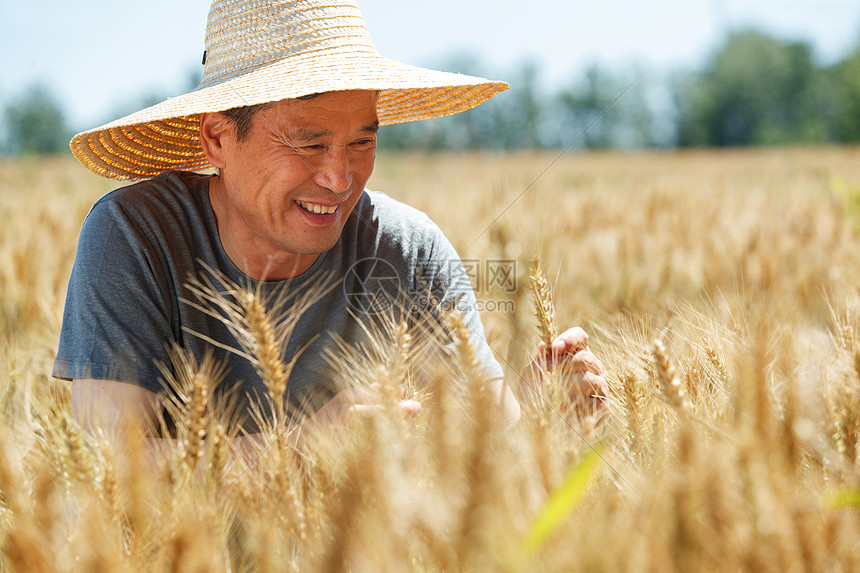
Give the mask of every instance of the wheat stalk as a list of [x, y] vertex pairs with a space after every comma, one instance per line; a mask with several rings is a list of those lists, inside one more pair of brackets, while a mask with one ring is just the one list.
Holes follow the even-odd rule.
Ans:
[[460, 512], [459, 532], [455, 548], [458, 562], [467, 569], [477, 569], [477, 563], [487, 563], [492, 554], [488, 549], [489, 543], [488, 537], [491, 521], [491, 493], [496, 487], [492, 468], [493, 460], [488, 453], [495, 450], [496, 427], [495, 404], [490, 394], [471, 340], [471, 332], [458, 312], [453, 312], [449, 318], [453, 334], [459, 369], [462, 373], [466, 386], [466, 398], [471, 420], [462, 431], [468, 445], [463, 453], [464, 471], [465, 502]]

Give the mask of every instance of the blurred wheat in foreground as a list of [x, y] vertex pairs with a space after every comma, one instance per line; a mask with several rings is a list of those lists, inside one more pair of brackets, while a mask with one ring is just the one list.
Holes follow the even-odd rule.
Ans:
[[[284, 432], [287, 414], [273, 406], [274, 420], [260, 444], [232, 449], [230, 424], [212, 390], [225, 375], [214, 365], [177, 354], [176, 395], [170, 406], [178, 433], [154, 457], [132, 430], [120, 444], [84, 435], [69, 415], [67, 384], [49, 378], [76, 235], [90, 203], [109, 188], [68, 160], [0, 162], [0, 571], [855, 571], [860, 569], [860, 296], [860, 149], [828, 148], [712, 153], [570, 155], [558, 163], [476, 242], [476, 237], [552, 159], [541, 155], [381, 156], [372, 184], [428, 212], [467, 260], [517, 261], [518, 289], [505, 289], [485, 274], [476, 277], [488, 337], [524, 405], [521, 421], [511, 428], [498, 421], [458, 317], [448, 317], [441, 353], [430, 348], [431, 327], [395, 322], [375, 330], [372, 348], [332, 350], [354, 382], [382, 387], [384, 408], [333, 434]], [[599, 426], [567, 416], [562, 402], [533, 397], [517, 375], [540, 341], [528, 295], [528, 260], [539, 252], [559, 329], [581, 323], [610, 374], [609, 417]], [[271, 394], [279, 395], [288, 369], [275, 353], [255, 357], [271, 376]], [[404, 418], [394, 406], [400, 385], [425, 405], [416, 419]], [[252, 293], [237, 293], [248, 325], [267, 323]], [[247, 339], [270, 344], [263, 325]]]

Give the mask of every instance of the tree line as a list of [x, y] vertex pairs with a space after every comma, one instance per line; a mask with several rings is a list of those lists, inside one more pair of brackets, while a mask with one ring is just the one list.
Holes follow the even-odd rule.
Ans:
[[[620, 72], [593, 65], [568, 85], [545, 95], [538, 90], [538, 66], [526, 63], [509, 76], [512, 88], [469, 113], [438, 120], [391, 127], [383, 144], [395, 148], [448, 149], [493, 148], [499, 149], [576, 147], [583, 148], [707, 147], [795, 144], [843, 143], [860, 141], [860, 44], [836, 64], [817, 65], [810, 43], [783, 40], [753, 29], [733, 31], [697, 71], [674, 71], [660, 75], [637, 69]], [[474, 60], [456, 63], [460, 72], [483, 75]]]
[[[567, 84], [552, 90], [543, 90], [538, 63], [524, 63], [502, 75], [488, 71], [477, 58], [466, 56], [451, 58], [441, 68], [473, 75], [506, 78], [512, 88], [470, 112], [439, 119], [388, 126], [381, 132], [380, 145], [383, 149], [460, 150], [470, 149], [575, 148], [712, 147], [860, 142], [860, 44], [838, 62], [826, 65], [817, 64], [810, 43], [780, 39], [752, 28], [730, 33], [698, 70], [654, 74], [641, 67], [618, 72], [595, 64]], [[6, 129], [0, 129], [0, 152], [8, 154], [66, 152], [70, 133], [61, 105], [45, 87], [31, 86], [9, 102], [2, 113]]]

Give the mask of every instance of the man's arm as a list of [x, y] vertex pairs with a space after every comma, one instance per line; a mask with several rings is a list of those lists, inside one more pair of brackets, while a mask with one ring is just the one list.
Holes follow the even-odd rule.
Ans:
[[159, 415], [162, 409], [161, 398], [157, 393], [137, 385], [118, 381], [80, 378], [73, 380], [71, 392], [71, 415], [85, 430], [92, 433], [99, 429], [113, 437], [117, 436], [126, 429], [130, 420], [140, 424], [140, 429], [148, 436], [156, 436], [159, 420]]
[[521, 410], [520, 405], [510, 387], [501, 379], [497, 379], [488, 382], [488, 387], [500, 409], [499, 413], [505, 426], [510, 426], [518, 422], [521, 416]]

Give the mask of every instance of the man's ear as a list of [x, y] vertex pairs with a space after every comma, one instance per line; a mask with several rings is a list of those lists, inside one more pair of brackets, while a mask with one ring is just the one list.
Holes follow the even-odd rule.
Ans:
[[226, 142], [225, 137], [229, 135], [231, 131], [226, 118], [222, 113], [202, 113], [199, 120], [200, 126], [200, 140], [202, 149], [208, 160], [212, 165], [218, 168], [224, 168], [226, 163], [224, 146]]

